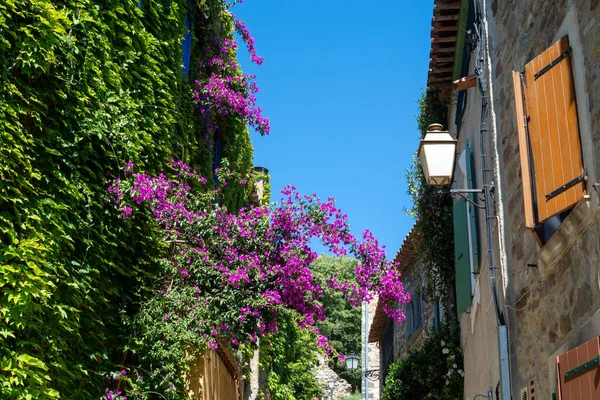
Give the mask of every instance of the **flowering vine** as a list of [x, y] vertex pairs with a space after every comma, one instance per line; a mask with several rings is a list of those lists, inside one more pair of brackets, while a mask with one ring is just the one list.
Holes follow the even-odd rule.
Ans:
[[234, 29], [246, 44], [252, 62], [261, 65], [265, 59], [257, 55], [255, 47], [255, 41], [245, 24], [227, 11], [223, 14], [222, 23], [225, 27], [231, 26], [230, 30], [225, 34], [211, 24], [207, 28], [209, 32], [208, 37], [202, 48], [202, 59], [199, 63], [199, 72], [195, 82], [194, 99], [204, 120], [207, 133], [214, 134], [222, 123], [223, 118], [236, 117], [245, 122], [263, 135], [271, 133], [269, 119], [262, 116], [262, 108], [256, 104], [256, 93], [260, 90], [254, 81], [255, 75], [242, 73], [236, 60], [236, 54], [238, 46], [233, 34]]
[[[384, 251], [370, 232], [365, 230], [361, 241], [352, 234], [346, 217], [331, 198], [324, 202], [313, 195], [301, 195], [294, 187], [288, 186], [282, 191], [283, 199], [277, 205], [245, 208], [234, 214], [215, 203], [215, 191], [204, 188], [208, 180], [181, 161], [171, 161], [171, 171], [154, 176], [135, 172], [131, 164], [125, 165], [125, 179], [112, 181], [108, 189], [123, 218], [136, 218], [136, 214], [148, 210], [168, 247], [168, 256], [162, 260], [163, 274], [153, 297], [143, 305], [134, 322], [135, 330], [144, 332], [139, 351], [142, 363], [161, 365], [155, 358], [185, 361], [187, 356], [192, 357], [187, 349], [213, 349], [224, 343], [235, 349], [242, 344], [254, 346], [259, 338], [277, 332], [279, 319], [282, 315], [295, 315], [298, 326], [311, 332], [317, 345], [331, 352], [327, 339], [314, 325], [326, 318], [327, 312], [320, 302], [323, 291], [322, 283], [315, 279], [309, 266], [318, 256], [311, 248], [311, 240], [318, 239], [335, 255], [351, 255], [359, 261], [353, 281], [346, 281], [333, 274], [324, 284], [342, 292], [355, 307], [377, 294], [384, 305], [384, 311], [398, 322], [404, 321], [404, 315], [398, 306], [410, 300], [400, 280], [400, 274], [394, 264], [386, 260]], [[168, 371], [146, 371], [149, 378], [144, 383], [157, 385], [167, 392], [172, 384], [179, 391], [184, 387], [175, 367]], [[225, 168], [218, 170], [220, 183], [236, 178]], [[152, 379], [155, 374], [160, 380]]]

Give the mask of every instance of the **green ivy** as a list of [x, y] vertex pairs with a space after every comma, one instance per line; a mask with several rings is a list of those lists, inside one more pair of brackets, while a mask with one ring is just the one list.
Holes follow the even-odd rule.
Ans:
[[421, 348], [410, 351], [407, 357], [399, 360], [391, 366], [385, 382], [382, 394], [382, 400], [411, 400], [415, 399], [430, 400], [458, 400], [463, 398], [464, 385], [463, 380], [464, 375], [462, 353], [460, 349], [460, 334], [458, 328], [453, 325], [444, 325], [429, 333]]
[[316, 378], [315, 374], [318, 364], [318, 352], [315, 335], [306, 330], [299, 328], [295, 320], [298, 316], [290, 315], [280, 317], [279, 331], [260, 341], [260, 367], [262, 371], [267, 371], [266, 391], [269, 395], [265, 397], [275, 400], [310, 400], [322, 396], [322, 390]]
[[[417, 154], [415, 154], [412, 165], [407, 169], [406, 176], [408, 184], [408, 194], [413, 198], [413, 207], [407, 212], [417, 220], [415, 230], [418, 236], [417, 247], [417, 252], [425, 267], [427, 287], [426, 292], [429, 298], [439, 296], [443, 306], [451, 319], [455, 317], [454, 292], [455, 273], [452, 207], [452, 198], [446, 193], [442, 193], [426, 184]], [[437, 92], [424, 92], [419, 100], [419, 113], [416, 119], [421, 136], [425, 136], [430, 123], [443, 123], [447, 121], [448, 102], [440, 100]]]
[[[142, 220], [123, 220], [105, 206], [107, 175], [115, 174], [129, 160], [153, 174], [170, 158], [181, 158], [208, 177], [212, 176], [212, 139], [204, 136], [192, 99], [193, 68], [188, 78], [182, 72], [182, 41], [187, 13], [193, 12], [204, 24], [196, 30], [196, 61], [199, 56], [198, 46], [224, 13], [223, 1], [198, 1], [196, 10], [188, 10], [188, 0], [144, 0], [140, 10], [136, 0], [5, 0], [0, 3], [0, 287], [0, 387], [2, 399], [88, 399], [97, 396], [103, 388], [103, 373], [123, 362], [122, 355], [130, 336], [125, 321], [137, 312], [139, 300], [146, 295], [159, 268], [153, 261], [165, 252], [157, 231]], [[223, 149], [232, 169], [241, 174], [250, 172], [252, 153], [247, 127], [233, 119], [227, 129], [227, 146]], [[222, 200], [233, 208], [242, 206], [249, 187], [236, 183]]]

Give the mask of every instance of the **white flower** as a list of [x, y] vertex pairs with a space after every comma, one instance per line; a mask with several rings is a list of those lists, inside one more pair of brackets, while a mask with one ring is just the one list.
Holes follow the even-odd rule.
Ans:
[[441, 340], [441, 342], [440, 342], [442, 347], [445, 347], [446, 344], [445, 341]]
[[454, 369], [458, 368], [457, 367], [456, 363], [455, 365], [454, 363], [452, 367], [454, 368], [452, 369]]
[[447, 354], [449, 353], [449, 349], [447, 348], [443, 348], [442, 352], [443, 354]]
[[450, 355], [449, 358], [451, 361], [454, 361], [455, 357], [455, 355]]

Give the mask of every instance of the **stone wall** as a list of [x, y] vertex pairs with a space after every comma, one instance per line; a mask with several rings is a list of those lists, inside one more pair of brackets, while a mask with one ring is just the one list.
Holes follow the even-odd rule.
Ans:
[[[421, 327], [409, 337], [407, 333], [407, 323], [394, 324], [394, 360], [406, 358], [410, 350], [420, 348], [422, 345], [428, 329], [432, 328], [434, 321], [434, 304], [427, 299], [423, 299], [422, 306]], [[410, 291], [416, 288], [423, 288], [425, 283], [425, 275], [424, 268], [421, 262], [416, 262], [404, 269], [403, 274], [403, 283], [406, 289]]]
[[533, 378], [536, 390], [536, 400], [550, 400], [555, 388], [554, 364], [556, 355], [585, 341], [587, 337], [600, 334], [598, 311], [600, 307], [599, 272], [600, 264], [600, 226], [598, 222], [598, 193], [588, 185], [590, 198], [579, 203], [548, 242], [541, 248], [525, 226], [521, 173], [511, 70], [523, 71], [526, 63], [567, 33], [572, 47], [578, 111], [585, 166], [592, 182], [598, 182], [597, 175], [600, 170], [600, 132], [600, 9], [598, 0], [561, 1], [523, 0], [494, 0], [487, 11], [491, 30], [494, 104], [498, 118], [497, 125], [500, 172], [504, 184], [502, 188], [504, 198], [506, 251], [509, 269], [506, 284], [506, 311], [508, 315], [511, 366], [512, 394], [514, 399]]
[[[322, 355], [318, 355], [318, 361], [319, 365], [316, 371], [316, 378], [322, 388], [328, 388], [328, 381], [333, 377], [336, 381], [332, 395], [332, 400], [342, 400], [351, 395], [351, 384], [340, 378], [328, 365], [328, 359]], [[324, 392], [323, 399], [329, 400], [330, 396], [329, 392]]]

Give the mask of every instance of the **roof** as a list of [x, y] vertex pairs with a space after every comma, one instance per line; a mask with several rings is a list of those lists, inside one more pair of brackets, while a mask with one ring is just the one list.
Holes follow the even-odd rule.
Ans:
[[434, 0], [434, 4], [431, 34], [432, 41], [431, 45], [429, 71], [427, 83], [427, 91], [439, 91], [441, 98], [446, 98], [451, 94], [452, 90], [455, 54], [457, 42], [457, 33], [459, 29], [459, 22], [461, 14], [461, 0]]
[[399, 264], [399, 270], [402, 272], [407, 267], [413, 264], [415, 260], [417, 253], [416, 246], [418, 242], [419, 236], [415, 229], [416, 227], [416, 223], [414, 224], [410, 232], [406, 236], [393, 261]]
[[[415, 230], [416, 223], [411, 230], [406, 236], [394, 259], [394, 261], [399, 263], [400, 272], [402, 271], [407, 267], [413, 264], [416, 258], [416, 239], [419, 237]], [[383, 310], [383, 303], [378, 300], [376, 311], [369, 331], [369, 335], [368, 339], [369, 343], [378, 342], [382, 331], [386, 324], [387, 317]]]

